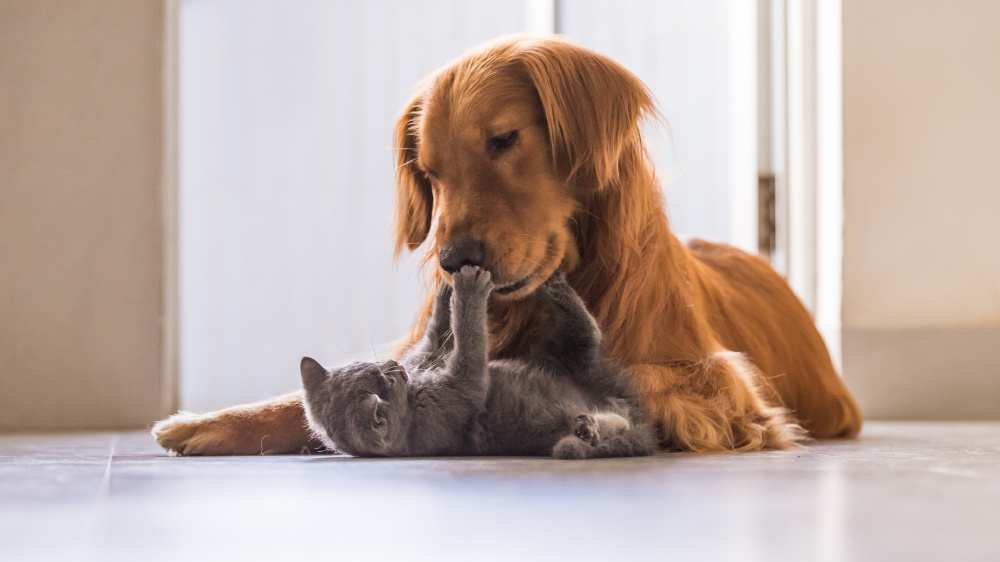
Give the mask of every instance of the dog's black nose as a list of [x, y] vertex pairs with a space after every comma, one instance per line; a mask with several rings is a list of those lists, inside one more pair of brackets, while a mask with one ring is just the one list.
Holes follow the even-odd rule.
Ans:
[[482, 242], [471, 238], [461, 240], [450, 246], [442, 248], [439, 253], [439, 261], [441, 268], [450, 273], [454, 273], [460, 270], [464, 266], [482, 266], [484, 259], [484, 247]]

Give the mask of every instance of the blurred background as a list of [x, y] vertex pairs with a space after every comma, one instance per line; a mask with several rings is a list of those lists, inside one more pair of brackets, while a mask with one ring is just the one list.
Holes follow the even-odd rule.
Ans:
[[478, 44], [508, 32], [558, 33], [620, 61], [650, 86], [670, 127], [650, 125], [648, 136], [675, 233], [727, 242], [769, 258], [811, 310], [865, 415], [877, 419], [996, 419], [1000, 417], [1000, 184], [994, 169], [1000, 149], [1000, 3], [984, 0], [586, 0], [459, 1], [0, 0], [0, 431], [144, 427], [179, 408], [203, 411], [283, 393], [298, 387], [297, 360], [307, 354], [327, 363], [386, 354], [386, 344], [408, 331], [423, 287], [415, 255], [392, 263], [390, 237], [394, 183], [391, 132], [399, 110], [420, 78]]

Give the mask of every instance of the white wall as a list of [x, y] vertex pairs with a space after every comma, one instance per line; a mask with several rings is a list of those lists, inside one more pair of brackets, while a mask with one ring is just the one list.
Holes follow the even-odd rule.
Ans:
[[143, 427], [163, 414], [161, 363], [162, 269], [160, 203], [162, 131], [161, 93], [163, 8], [162, 1], [57, 0], [5, 1], [0, 1], [0, 430], [70, 428]]
[[1000, 103], [1000, 2], [985, 0], [843, 0], [845, 210], [843, 311], [845, 374], [867, 414], [876, 417], [1000, 417]]

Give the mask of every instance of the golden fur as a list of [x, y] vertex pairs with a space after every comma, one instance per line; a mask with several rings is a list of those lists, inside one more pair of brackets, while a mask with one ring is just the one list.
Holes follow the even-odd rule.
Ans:
[[[544, 320], [530, 293], [556, 270], [562, 269], [600, 323], [612, 358], [626, 365], [670, 449], [698, 451], [751, 450], [789, 447], [807, 437], [849, 437], [857, 434], [862, 424], [859, 410], [835, 370], [812, 319], [785, 282], [765, 261], [727, 246], [697, 241], [686, 247], [671, 233], [641, 135], [642, 120], [655, 116], [654, 102], [643, 83], [614, 61], [558, 38], [506, 37], [479, 48], [424, 80], [396, 126], [397, 165], [397, 253], [426, 245], [429, 264], [443, 247], [470, 238], [484, 242], [485, 262], [498, 287], [511, 287], [510, 293], [491, 299], [490, 316], [494, 358], [519, 353]], [[252, 412], [283, 404], [288, 425], [302, 410], [294, 394], [266, 407], [243, 406], [187, 420], [164, 420], [153, 430], [163, 445], [178, 451], [210, 454], [259, 452], [224, 442], [222, 431], [259, 437], [272, 430]], [[516, 143], [498, 155], [488, 151], [490, 141], [517, 130]], [[287, 438], [283, 451], [294, 452], [309, 444], [304, 428], [296, 438]], [[429, 300], [407, 341], [417, 341], [429, 312]], [[448, 274], [435, 266], [430, 285], [448, 281]], [[286, 426], [281, 435], [296, 434]]]

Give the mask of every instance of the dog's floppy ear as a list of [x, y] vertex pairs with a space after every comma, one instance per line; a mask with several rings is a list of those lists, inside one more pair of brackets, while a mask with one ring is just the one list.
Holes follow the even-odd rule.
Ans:
[[558, 166], [568, 172], [572, 181], [600, 189], [617, 179], [621, 156], [628, 150], [641, 150], [640, 124], [645, 116], [656, 116], [654, 101], [646, 86], [634, 75], [612, 59], [575, 45], [562, 39], [549, 37], [528, 42], [520, 55], [529, 77], [537, 91], [544, 109], [553, 155]]
[[415, 95], [406, 106], [396, 125], [394, 135], [394, 143], [396, 154], [396, 171], [397, 197], [395, 221], [395, 253], [397, 258], [403, 249], [414, 250], [427, 238], [432, 220], [433, 206], [433, 196], [430, 183], [417, 165], [418, 141], [415, 130], [426, 88], [426, 83], [419, 86]]

